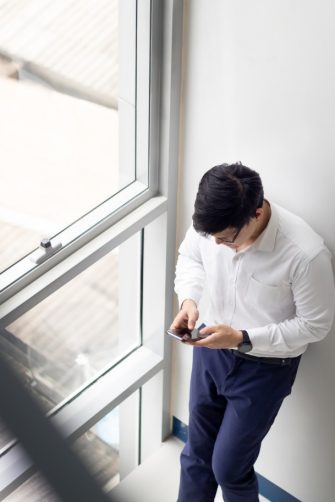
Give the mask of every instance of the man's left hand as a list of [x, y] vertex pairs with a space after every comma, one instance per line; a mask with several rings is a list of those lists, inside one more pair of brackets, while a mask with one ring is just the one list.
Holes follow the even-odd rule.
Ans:
[[200, 335], [208, 335], [204, 339], [196, 341], [189, 341], [185, 342], [186, 344], [198, 347], [205, 347], [213, 349], [218, 349], [235, 348], [243, 341], [243, 337], [242, 332], [235, 329], [229, 326], [222, 324], [217, 325], [208, 326], [200, 330]]

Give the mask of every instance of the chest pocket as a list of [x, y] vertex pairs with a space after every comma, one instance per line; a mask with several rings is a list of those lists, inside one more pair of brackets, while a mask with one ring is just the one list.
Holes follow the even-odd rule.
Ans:
[[289, 318], [294, 314], [295, 310], [292, 291], [290, 286], [282, 285], [268, 285], [251, 276], [247, 287], [246, 298], [250, 309], [255, 308], [258, 313], [262, 313], [262, 317], [268, 322], [279, 322]]

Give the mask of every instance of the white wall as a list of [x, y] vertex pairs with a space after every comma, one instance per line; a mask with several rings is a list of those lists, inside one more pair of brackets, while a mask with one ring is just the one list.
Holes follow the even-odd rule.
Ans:
[[[263, 179], [266, 196], [302, 216], [324, 237], [329, 248], [335, 253], [335, 235], [332, 217], [335, 213], [334, 187], [335, 183], [335, 66], [334, 62], [335, 32], [333, 26], [335, 3], [331, 0], [187, 0], [185, 9], [184, 68], [182, 115], [183, 141], [182, 146], [179, 202], [178, 243], [190, 223], [196, 191], [200, 176], [215, 164], [239, 160], [258, 171]], [[287, 399], [272, 430], [264, 442], [256, 468], [258, 472], [305, 502], [329, 502], [335, 499], [333, 484], [335, 472], [335, 406], [334, 401], [335, 385], [335, 331], [324, 342], [311, 346], [304, 356], [292, 396]], [[172, 413], [187, 424], [188, 387], [191, 363], [191, 348], [174, 344], [174, 352]]]

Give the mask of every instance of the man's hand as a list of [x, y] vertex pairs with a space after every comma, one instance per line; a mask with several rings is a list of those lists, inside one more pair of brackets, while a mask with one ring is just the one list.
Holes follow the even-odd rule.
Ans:
[[195, 326], [197, 319], [198, 321], [199, 314], [196, 303], [192, 299], [187, 299], [182, 303], [182, 307], [170, 327], [172, 329], [183, 328], [187, 327], [188, 329], [193, 330]]
[[184, 343], [191, 345], [198, 347], [205, 347], [213, 349], [217, 349], [236, 348], [243, 340], [243, 336], [242, 332], [223, 324], [218, 325], [210, 326], [203, 328], [200, 332], [201, 335], [208, 335], [207, 337], [201, 340], [195, 341], [188, 341]]

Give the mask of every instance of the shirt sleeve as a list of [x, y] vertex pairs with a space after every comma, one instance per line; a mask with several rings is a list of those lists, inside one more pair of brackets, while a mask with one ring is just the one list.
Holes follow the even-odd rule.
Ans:
[[310, 343], [319, 341], [326, 337], [333, 324], [335, 308], [335, 294], [334, 279], [331, 261], [331, 256], [326, 248], [307, 264], [302, 265], [292, 283], [292, 288], [296, 311], [295, 316], [277, 324], [273, 323], [262, 327], [247, 329], [253, 346], [253, 351], [266, 351], [273, 352], [274, 356], [278, 353], [284, 353], [293, 349], [297, 349]]
[[202, 295], [205, 279], [205, 274], [201, 257], [200, 247], [199, 243], [200, 235], [198, 235], [192, 225], [188, 230], [184, 239], [179, 248], [179, 254], [176, 267], [175, 290], [177, 294], [180, 308], [185, 299], [192, 299], [197, 305]]

